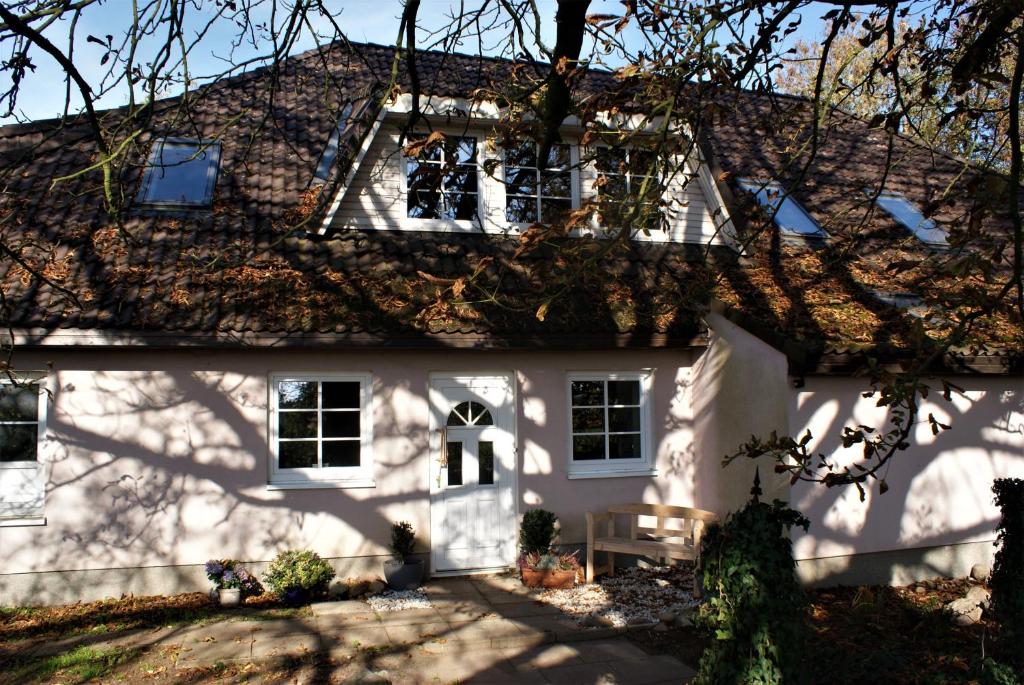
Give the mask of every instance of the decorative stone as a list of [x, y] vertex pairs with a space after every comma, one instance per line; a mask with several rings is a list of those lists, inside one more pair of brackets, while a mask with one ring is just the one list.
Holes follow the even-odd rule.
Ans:
[[965, 596], [966, 599], [971, 601], [982, 607], [983, 610], [988, 610], [990, 605], [991, 592], [986, 588], [979, 586], [974, 586], [969, 589]]
[[676, 617], [676, 615], [674, 612], [667, 610], [662, 610], [658, 615], [659, 621], [666, 624], [672, 623]]
[[952, 616], [955, 624], [961, 626], [967, 626], [972, 625], [980, 621], [983, 611], [978, 601], [967, 597], [963, 597], [947, 604], [946, 609]]
[[927, 590], [924, 586], [919, 585], [913, 588], [913, 590], [915, 594], [921, 595], [926, 594]]
[[990, 573], [990, 567], [984, 564], [976, 564], [972, 566], [970, 573], [970, 577], [975, 580], [983, 582], [988, 580]]

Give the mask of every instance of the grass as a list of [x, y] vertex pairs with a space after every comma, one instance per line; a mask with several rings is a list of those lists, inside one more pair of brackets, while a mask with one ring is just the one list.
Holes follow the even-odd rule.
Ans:
[[19, 683], [46, 682], [57, 678], [63, 683], [80, 683], [104, 677], [117, 667], [134, 659], [139, 651], [133, 648], [113, 648], [104, 650], [86, 646], [81, 646], [73, 650], [59, 655], [25, 661], [16, 665], [6, 674], [9, 678], [8, 682]]

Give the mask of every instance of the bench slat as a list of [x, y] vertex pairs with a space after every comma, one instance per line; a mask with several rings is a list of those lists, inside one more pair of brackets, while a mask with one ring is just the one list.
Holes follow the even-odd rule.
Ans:
[[634, 541], [621, 538], [595, 538], [594, 543], [595, 551], [615, 552], [642, 555], [654, 554], [656, 556], [669, 555], [674, 558], [691, 560], [696, 558], [697, 550], [693, 546], [667, 542], [640, 540]]
[[718, 516], [714, 513], [698, 509], [668, 505], [654, 504], [625, 504], [608, 507], [607, 512], [614, 514], [623, 514], [700, 520], [707, 522], [718, 521]]

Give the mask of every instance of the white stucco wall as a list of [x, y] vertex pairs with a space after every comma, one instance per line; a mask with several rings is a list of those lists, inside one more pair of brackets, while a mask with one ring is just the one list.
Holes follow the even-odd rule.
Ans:
[[[792, 503], [813, 521], [809, 533], [794, 535], [796, 558], [812, 559], [993, 541], [999, 514], [992, 502], [991, 484], [998, 477], [1024, 477], [1024, 382], [1021, 378], [993, 377], [954, 377], [950, 379], [967, 392], [944, 401], [939, 383], [921, 407], [921, 420], [914, 430], [910, 449], [897, 454], [884, 476], [890, 490], [880, 495], [877, 486], [870, 487], [862, 503], [855, 487], [831, 488], [801, 482], [793, 487]], [[810, 377], [803, 388], [794, 392], [790, 430], [795, 436], [811, 430], [814, 450], [838, 456], [841, 464], [860, 458], [861, 449], [842, 450], [839, 437], [844, 426], [866, 425], [885, 428], [885, 412], [876, 406], [877, 399], [860, 396], [868, 387], [863, 378]], [[933, 435], [926, 418], [929, 412], [952, 429]], [[934, 576], [944, 570], [936, 567]]]
[[[115, 350], [50, 351], [46, 356], [21, 352], [14, 362], [21, 368], [41, 368], [53, 360], [51, 401], [45, 455], [47, 467], [46, 526], [0, 527], [0, 601], [5, 574], [201, 564], [213, 556], [265, 561], [285, 547], [311, 547], [326, 557], [362, 557], [385, 554], [391, 521], [412, 520], [427, 550], [429, 525], [427, 434], [429, 373], [433, 371], [478, 372], [513, 371], [518, 382], [519, 510], [539, 505], [557, 512], [563, 523], [563, 542], [584, 541], [584, 512], [614, 503], [641, 501], [718, 508], [716, 494], [702, 483], [695, 462], [690, 390], [690, 354], [682, 351], [554, 352], [384, 352], [277, 350], [227, 352]], [[270, 372], [354, 372], [372, 373], [376, 488], [271, 491], [267, 489], [267, 385]], [[653, 434], [660, 476], [568, 480], [566, 374], [573, 371], [631, 371], [653, 368]]]

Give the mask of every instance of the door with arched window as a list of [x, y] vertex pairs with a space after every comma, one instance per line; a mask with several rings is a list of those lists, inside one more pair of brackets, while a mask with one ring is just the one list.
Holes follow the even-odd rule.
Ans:
[[513, 396], [510, 379], [504, 376], [469, 377], [457, 376], [434, 376], [431, 385], [432, 425], [430, 450], [432, 567], [436, 574], [507, 567], [514, 562], [515, 544], [515, 457]]

